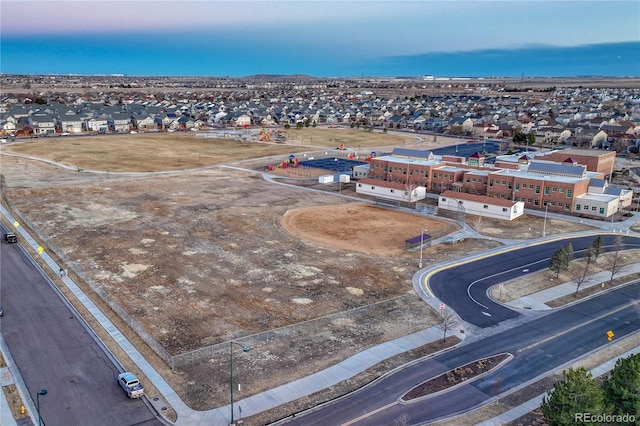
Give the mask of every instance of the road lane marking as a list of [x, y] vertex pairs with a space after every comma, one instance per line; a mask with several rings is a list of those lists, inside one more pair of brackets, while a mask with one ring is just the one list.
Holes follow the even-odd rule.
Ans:
[[391, 403], [379, 408], [375, 410], [358, 417], [340, 425], [341, 426], [348, 426], [353, 424], [373, 415], [374, 415], [391, 407], [398, 404], [398, 403], [399, 402], [395, 401]]
[[600, 320], [606, 317], [628, 308], [632, 306], [636, 305], [636, 302], [630, 302], [614, 310], [607, 313], [601, 315], [588, 321], [575, 326], [560, 333], [553, 335], [517, 350], [517, 353], [523, 352], [544, 343], [571, 332], [579, 328]]

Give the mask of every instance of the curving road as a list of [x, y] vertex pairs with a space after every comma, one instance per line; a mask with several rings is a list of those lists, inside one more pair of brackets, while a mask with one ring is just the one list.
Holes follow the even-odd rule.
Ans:
[[165, 423], [157, 419], [144, 400], [128, 400], [114, 378], [119, 372], [112, 359], [61, 297], [54, 287], [18, 244], [8, 244], [1, 242], [0, 247], [0, 300], [5, 314], [0, 320], [0, 331], [31, 397], [35, 401], [37, 392], [44, 388], [49, 392], [39, 398], [43, 422], [47, 425], [87, 425], [98, 426], [161, 425]]
[[[488, 289], [492, 286], [521, 276], [525, 273], [535, 272], [549, 267], [550, 258], [559, 248], [571, 243], [574, 251], [574, 257], [578, 258], [595, 241], [596, 235], [578, 237], [565, 237], [546, 242], [534, 243], [517, 250], [504, 250], [498, 257], [482, 258], [464, 263], [439, 271], [430, 278], [428, 285], [434, 295], [450, 307], [465, 321], [482, 328], [491, 327], [503, 321], [520, 316], [518, 312], [495, 302], [488, 295]], [[640, 237], [623, 235], [624, 249], [640, 248]], [[603, 234], [604, 250], [610, 249], [617, 235]]]
[[[613, 330], [618, 339], [637, 331], [640, 318], [637, 302], [640, 298], [640, 280], [632, 284], [614, 289], [601, 295], [549, 313], [496, 334], [463, 345], [443, 353], [406, 366], [351, 394], [289, 420], [286, 424], [299, 425], [339, 424], [344, 425], [370, 425], [391, 424], [401, 419], [410, 424], [423, 424], [464, 412], [495, 398], [496, 394], [507, 392], [529, 381], [541, 376], [609, 343], [606, 331]], [[435, 294], [457, 311], [462, 317], [481, 327], [488, 327], [521, 314], [495, 303], [487, 297], [486, 290], [489, 286], [523, 273], [522, 268], [531, 272], [548, 267], [548, 258], [555, 250], [571, 241], [576, 253], [592, 244], [595, 236], [556, 240], [473, 261], [437, 272], [430, 282]], [[413, 387], [448, 370], [499, 353], [510, 353], [514, 358], [488, 375], [448, 392], [417, 400], [408, 404], [400, 403], [398, 399]], [[636, 237], [624, 237], [626, 248], [638, 247], [640, 239]], [[603, 237], [606, 245], [611, 245], [614, 236]], [[510, 265], [507, 271], [503, 271], [505, 263]]]

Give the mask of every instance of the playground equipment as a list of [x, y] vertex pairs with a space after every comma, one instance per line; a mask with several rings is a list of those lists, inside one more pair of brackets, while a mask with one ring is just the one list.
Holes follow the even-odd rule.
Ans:
[[339, 145], [340, 146], [336, 148], [339, 150], [346, 150], [346, 146], [345, 148], [344, 143], [342, 143]]
[[264, 168], [262, 169], [271, 171], [277, 168], [287, 169], [288, 167], [292, 167], [296, 168], [299, 167], [299, 160], [295, 155], [291, 154], [287, 160], [283, 160], [282, 162], [275, 165], [266, 165], [262, 167]]
[[372, 152], [367, 156], [366, 161], [368, 162], [376, 156], [376, 152], [374, 151]]
[[261, 142], [267, 142], [284, 143], [286, 140], [286, 136], [284, 135], [282, 130], [277, 130], [267, 131], [263, 129], [259, 132], [258, 139]]

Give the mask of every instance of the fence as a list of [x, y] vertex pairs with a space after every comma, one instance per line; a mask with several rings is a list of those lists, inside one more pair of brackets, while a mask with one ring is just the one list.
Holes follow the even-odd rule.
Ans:
[[[186, 366], [218, 356], [227, 356], [229, 349], [230, 341], [222, 342], [177, 355], [172, 355], [159, 343], [136, 321], [123, 309], [78, 265], [66, 256], [62, 250], [49, 238], [38, 231], [38, 227], [31, 222], [14, 206], [3, 196], [3, 200], [17, 219], [33, 233], [38, 240], [46, 246], [48, 251], [57, 255], [64, 263], [69, 265], [76, 275], [82, 280], [164, 361], [173, 369]], [[409, 300], [416, 296], [409, 293], [400, 296], [364, 306], [274, 329], [251, 335], [233, 338], [233, 342], [252, 347], [265, 343], [281, 341], [290, 346], [295, 345], [297, 338], [303, 339], [311, 333], [327, 329], [335, 320], [346, 319], [356, 322], [365, 321], [365, 317], [369, 316], [388, 315], [390, 311], [404, 309]], [[2, 192], [2, 178], [0, 174], [0, 192]]]
[[[48, 237], [40, 233], [37, 226], [32, 223], [14, 206], [7, 199], [4, 195], [3, 178], [0, 174], [0, 190], [3, 200], [16, 217], [46, 246], [48, 251], [54, 253], [66, 264], [70, 265], [76, 275], [81, 279], [162, 359], [173, 369], [186, 366], [221, 355], [226, 355], [229, 349], [230, 341], [222, 342], [178, 355], [172, 355], [159, 343], [136, 321], [109, 296], [80, 266], [66, 256], [63, 251]], [[408, 301], [416, 295], [409, 293], [383, 301], [290, 325], [251, 335], [233, 338], [233, 342], [255, 347], [263, 343], [281, 341], [285, 342], [289, 345], [295, 345], [296, 338], [303, 338], [310, 333], [327, 329], [334, 322], [339, 319], [346, 319], [356, 322], [364, 322], [367, 316], [389, 315], [389, 311], [404, 309]], [[433, 238], [437, 238], [460, 229], [456, 224], [446, 224], [442, 228], [430, 233]], [[393, 208], [399, 208], [399, 204], [391, 202]]]
[[374, 202], [376, 206], [398, 209], [401, 207], [401, 203], [398, 201], [389, 200], [380, 198], [375, 198]]
[[430, 215], [436, 215], [438, 212], [438, 208], [437, 206], [433, 206], [426, 203], [416, 203], [416, 204], [415, 208], [416, 212], [425, 214]]
[[[332, 323], [339, 319], [346, 319], [356, 322], [364, 322], [366, 316], [388, 315], [389, 311], [405, 309], [409, 300], [415, 298], [415, 294], [408, 293], [387, 300], [348, 310], [279, 328], [270, 330], [252, 335], [235, 338], [232, 340], [244, 346], [255, 347], [263, 343], [282, 341], [288, 346], [292, 347], [296, 346], [296, 338], [304, 339], [311, 333], [317, 333], [330, 327]], [[201, 348], [172, 357], [172, 368], [177, 368], [185, 366], [220, 355], [227, 356], [231, 340]]]
[[64, 253], [50, 238], [40, 233], [37, 227], [31, 222], [5, 197], [3, 191], [2, 196], [3, 200], [16, 217], [24, 226], [28, 227], [38, 240], [46, 246], [48, 251], [57, 255], [63, 263], [70, 265], [75, 274], [85, 282], [125, 323], [140, 336], [141, 339], [159, 356], [171, 366], [172, 360], [172, 356], [138, 323], [123, 309], [90, 277], [86, 274], [82, 268], [69, 258]]

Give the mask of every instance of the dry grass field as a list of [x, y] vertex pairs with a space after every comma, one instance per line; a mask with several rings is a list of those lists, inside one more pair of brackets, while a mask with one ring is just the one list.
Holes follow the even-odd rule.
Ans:
[[[415, 137], [379, 132], [370, 132], [339, 128], [304, 128], [282, 131], [286, 138], [286, 144], [244, 142], [231, 138], [216, 138], [198, 137], [195, 132], [153, 133], [145, 133], [130, 135], [96, 135], [89, 137], [52, 137], [44, 139], [25, 139], [16, 144], [4, 146], [2, 151], [50, 160], [77, 169], [107, 172], [146, 172], [194, 169], [251, 159], [268, 157], [287, 158], [289, 154], [295, 154], [301, 150], [310, 151], [317, 149], [325, 150], [338, 147], [341, 143], [352, 150], [385, 147], [390, 147], [409, 144], [415, 145], [421, 141]], [[258, 130], [253, 130], [251, 136], [258, 137]], [[335, 154], [346, 156], [346, 153], [335, 152]]]
[[[276, 184], [262, 179], [260, 164], [296, 153], [331, 149], [342, 143], [353, 150], [406, 145], [425, 149], [448, 143], [445, 139], [427, 142], [400, 135], [345, 129], [303, 129], [287, 131], [287, 144], [242, 143], [229, 139], [208, 139], [182, 134], [165, 134], [52, 138], [4, 145], [0, 156], [6, 200], [37, 232], [49, 251], [57, 255], [84, 289], [95, 297], [90, 285], [104, 291], [172, 355], [282, 327], [293, 326], [285, 338], [257, 342], [237, 366], [237, 378], [244, 383], [238, 399], [312, 373], [373, 345], [433, 325], [429, 308], [415, 294], [410, 280], [417, 269], [417, 254], [404, 251], [404, 240], [420, 234], [422, 228], [433, 230], [446, 224], [435, 218], [379, 208], [327, 192], [311, 191], [297, 179], [294, 185]], [[192, 409], [208, 409], [228, 403], [228, 355], [226, 351], [203, 361], [172, 370], [156, 359], [153, 363]], [[453, 246], [437, 245], [424, 250], [425, 263], [440, 262], [500, 245], [494, 241], [470, 239]], [[540, 225], [538, 218], [524, 218], [509, 225], [517, 238], [535, 238]], [[500, 224], [486, 220], [478, 230], [508, 238]], [[548, 221], [548, 234], [567, 232], [568, 222]], [[344, 193], [354, 195], [353, 187], [345, 184]]]

